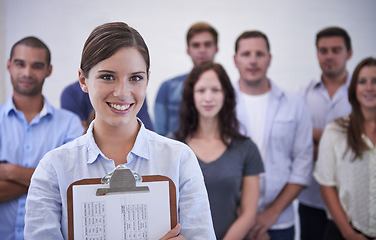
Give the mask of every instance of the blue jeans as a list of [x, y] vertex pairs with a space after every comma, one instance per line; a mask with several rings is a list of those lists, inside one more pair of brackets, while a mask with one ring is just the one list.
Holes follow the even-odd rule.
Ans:
[[286, 229], [276, 230], [268, 230], [268, 234], [270, 235], [270, 240], [294, 240], [295, 231], [294, 226], [291, 227]]

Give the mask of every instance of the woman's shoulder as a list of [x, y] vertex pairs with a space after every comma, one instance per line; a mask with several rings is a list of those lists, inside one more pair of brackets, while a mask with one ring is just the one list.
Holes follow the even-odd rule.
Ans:
[[349, 124], [350, 119], [349, 115], [346, 115], [346, 116], [336, 119], [328, 123], [325, 128], [325, 131], [329, 132], [344, 133], [346, 132], [346, 129]]
[[237, 138], [233, 138], [231, 142], [231, 145], [238, 148], [252, 148], [256, 147], [255, 143], [248, 137], [239, 137]]
[[248, 137], [243, 137], [245, 138], [236, 138], [232, 139], [231, 143], [229, 147], [230, 150], [234, 151], [238, 154], [242, 155], [243, 156], [255, 155], [255, 154], [259, 155], [258, 149], [255, 143]]
[[64, 161], [68, 164], [69, 159], [73, 159], [72, 155], [79, 153], [77, 152], [87, 151], [86, 145], [86, 139], [85, 135], [84, 135], [77, 138], [72, 141], [62, 145], [54, 149], [47, 152], [41, 161], [44, 160], [42, 161], [60, 162], [63, 157]]
[[328, 123], [324, 129], [320, 143], [322, 142], [322, 145], [327, 144], [334, 144], [338, 146], [341, 145], [347, 145], [347, 128], [349, 121], [348, 115], [344, 117], [340, 118], [332, 121]]

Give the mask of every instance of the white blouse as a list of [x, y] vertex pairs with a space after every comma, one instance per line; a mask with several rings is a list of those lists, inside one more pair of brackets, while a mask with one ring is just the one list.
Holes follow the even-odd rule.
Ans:
[[348, 218], [349, 222], [358, 230], [364, 234], [370, 236], [376, 236], [376, 148], [368, 137], [363, 134], [362, 137], [370, 150], [365, 151], [361, 157], [354, 160], [354, 153], [350, 148], [347, 152], [347, 135], [346, 130], [333, 121], [326, 126], [320, 142], [318, 160], [315, 167], [314, 176], [320, 185], [331, 186], [336, 186], [339, 196], [340, 202]]

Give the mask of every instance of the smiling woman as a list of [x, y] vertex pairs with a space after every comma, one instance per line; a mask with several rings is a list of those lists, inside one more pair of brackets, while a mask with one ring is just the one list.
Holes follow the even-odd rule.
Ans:
[[[88, 93], [92, 104], [96, 112], [96, 119], [94, 135], [103, 129], [102, 133], [109, 137], [108, 141], [101, 142], [102, 145], [98, 144], [100, 148], [108, 149], [107, 145], [111, 142], [113, 134], [122, 131], [118, 127], [124, 125], [128, 127], [123, 129], [131, 136], [135, 136], [139, 129], [139, 125], [136, 116], [141, 108], [145, 98], [148, 79], [148, 74], [145, 60], [137, 49], [130, 47], [121, 47], [117, 52], [110, 57], [100, 62], [90, 69], [86, 78], [83, 70], [79, 70], [79, 80], [83, 91]], [[126, 149], [120, 146], [118, 150], [112, 149], [104, 154], [114, 160], [117, 165], [125, 162], [127, 154]], [[111, 156], [111, 153], [117, 153], [119, 156]], [[114, 144], [111, 148], [120, 145]]]
[[321, 193], [331, 216], [326, 228], [326, 234], [325, 239], [376, 239], [376, 224], [375, 220], [376, 209], [374, 204], [376, 200], [376, 161], [376, 58], [366, 58], [358, 64], [353, 74], [348, 92], [349, 98], [352, 108], [352, 112], [347, 116], [330, 123], [326, 127], [320, 141], [319, 150], [319, 154], [314, 176], [321, 186]]
[[144, 101], [149, 78], [149, 52], [144, 40], [138, 32], [123, 22], [103, 24], [92, 31], [84, 46], [79, 74], [79, 80], [82, 90], [88, 93], [95, 112], [95, 118], [90, 125], [86, 134], [69, 144], [48, 153], [40, 162], [31, 181], [26, 207], [26, 218], [25, 239], [67, 239], [68, 235], [67, 224], [67, 203], [66, 190], [71, 183], [84, 178], [99, 178], [104, 176], [120, 164], [124, 164], [141, 175], [150, 175], [154, 174], [168, 176], [173, 181], [177, 188], [178, 218], [180, 224], [165, 235], [162, 239], [190, 239], [215, 239], [207, 195], [202, 175], [196, 157], [190, 148], [179, 142], [162, 137], [146, 129], [143, 124], [136, 116]]
[[370, 111], [375, 110], [376, 106], [376, 64], [374, 65], [365, 66], [360, 70], [359, 74], [359, 78], [356, 91], [356, 96], [362, 109], [362, 111]]

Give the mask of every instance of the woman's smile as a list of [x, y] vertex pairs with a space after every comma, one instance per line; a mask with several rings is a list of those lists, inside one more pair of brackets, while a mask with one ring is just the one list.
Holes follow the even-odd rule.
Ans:
[[122, 104], [108, 103], [109, 106], [114, 109], [118, 111], [122, 111], [123, 112], [128, 110], [133, 104]]
[[102, 122], [112, 126], [124, 126], [137, 121], [136, 116], [143, 104], [145, 98], [148, 79], [148, 75], [146, 69], [146, 64], [142, 56], [137, 49], [129, 47], [125, 47], [120, 49], [110, 57], [96, 64], [89, 72], [88, 76], [84, 82], [87, 88], [91, 102], [96, 112], [96, 122]]

